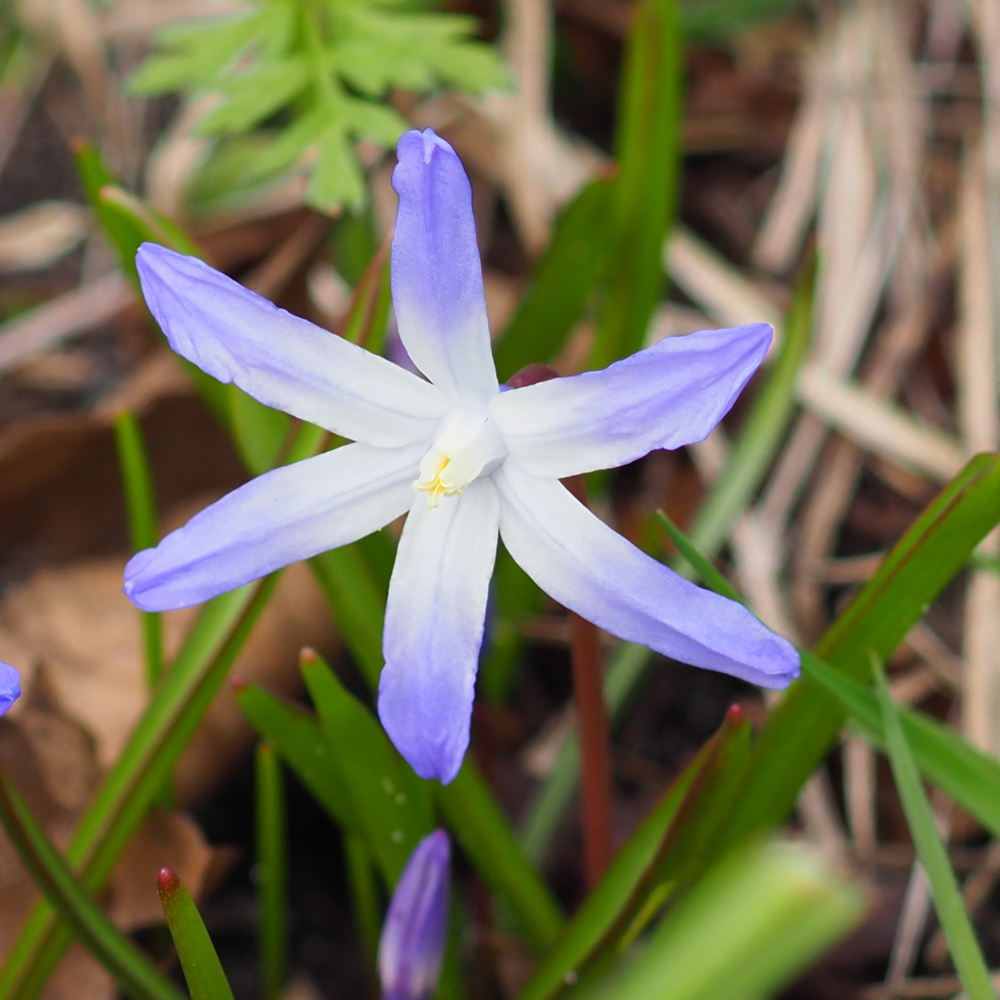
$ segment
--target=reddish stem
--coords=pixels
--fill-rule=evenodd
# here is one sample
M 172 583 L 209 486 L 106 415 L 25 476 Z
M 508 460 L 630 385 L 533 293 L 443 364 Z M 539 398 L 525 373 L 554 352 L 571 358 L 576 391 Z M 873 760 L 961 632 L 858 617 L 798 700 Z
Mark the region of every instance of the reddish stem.
M 574 698 L 582 766 L 582 804 L 586 884 L 591 890 L 600 880 L 612 858 L 610 739 L 608 715 L 603 686 L 603 660 L 599 629 L 592 623 L 571 611 L 570 617 L 571 653 L 574 688 Z M 566 486 L 582 502 L 586 503 L 586 487 L 581 475 L 565 482 Z

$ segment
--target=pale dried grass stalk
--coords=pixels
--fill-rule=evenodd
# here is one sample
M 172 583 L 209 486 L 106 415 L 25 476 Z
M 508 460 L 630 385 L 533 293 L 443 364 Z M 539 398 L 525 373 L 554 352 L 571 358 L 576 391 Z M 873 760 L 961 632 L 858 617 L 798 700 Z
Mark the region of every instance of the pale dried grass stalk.
M 0 372 L 10 369 L 36 355 L 55 346 L 71 337 L 109 320 L 135 301 L 135 294 L 130 284 L 120 273 L 114 273 L 49 301 L 22 318 L 18 318 L 0 326 Z
M 879 400 L 857 384 L 837 377 L 818 365 L 810 364 L 803 369 L 798 388 L 799 400 L 827 424 L 861 446 L 890 461 L 898 463 L 937 482 L 944 483 L 951 479 L 965 464 L 965 454 L 961 445 L 948 434 L 923 426 L 895 405 Z
M 983 154 L 977 150 L 967 157 L 963 175 L 961 199 L 961 224 L 960 323 L 956 356 L 957 416 L 965 450 L 970 454 L 983 450 L 995 450 L 1000 442 L 997 385 L 997 362 L 989 254 L 987 172 Z M 962 727 L 966 736 L 979 748 L 996 753 L 1000 748 L 1000 577 L 987 569 L 972 570 L 966 597 L 964 631 L 964 654 L 966 669 L 963 680 Z M 979 553 L 991 557 L 1000 556 L 1000 533 L 994 530 L 979 547 Z
M 683 226 L 676 226 L 664 247 L 664 266 L 671 279 L 711 318 L 724 326 L 735 326 L 763 322 L 769 323 L 776 331 L 772 351 L 780 339 L 783 324 L 781 312 L 772 300 L 756 285 L 745 277 L 714 250 Z
M 808 55 L 803 70 L 805 83 L 802 99 L 790 132 L 779 185 L 765 215 L 752 252 L 752 258 L 759 269 L 782 274 L 792 266 L 802 246 L 808 226 L 814 215 L 820 162 L 830 102 L 831 75 L 829 46 L 825 46 L 817 53 Z
M 876 772 L 876 758 L 874 752 L 865 740 L 858 736 L 848 735 L 844 740 L 842 746 L 844 774 L 844 791 L 846 811 L 852 838 L 855 856 L 861 861 L 868 861 L 874 856 L 877 840 L 876 802 L 877 785 Z

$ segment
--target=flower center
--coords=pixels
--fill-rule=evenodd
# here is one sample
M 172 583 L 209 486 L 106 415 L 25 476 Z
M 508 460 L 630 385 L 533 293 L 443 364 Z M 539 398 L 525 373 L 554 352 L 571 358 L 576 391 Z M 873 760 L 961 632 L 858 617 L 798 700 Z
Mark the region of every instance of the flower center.
M 439 425 L 431 448 L 421 462 L 419 478 L 412 484 L 415 490 L 426 492 L 429 507 L 439 507 L 442 497 L 461 494 L 464 489 L 479 476 L 493 471 L 506 454 L 503 440 L 487 414 L 481 412 L 457 410 L 448 414 Z

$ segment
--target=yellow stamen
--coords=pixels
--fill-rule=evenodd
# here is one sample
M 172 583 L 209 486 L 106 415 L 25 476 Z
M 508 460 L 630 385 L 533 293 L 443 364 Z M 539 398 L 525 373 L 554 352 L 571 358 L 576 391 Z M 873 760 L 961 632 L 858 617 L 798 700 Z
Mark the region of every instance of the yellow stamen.
M 444 483 L 441 478 L 441 474 L 451 461 L 450 456 L 441 456 L 438 462 L 432 480 L 422 479 L 415 481 L 413 486 L 415 490 L 428 492 L 428 507 L 437 508 L 440 504 L 442 497 L 460 494 L 462 490 L 451 485 Z

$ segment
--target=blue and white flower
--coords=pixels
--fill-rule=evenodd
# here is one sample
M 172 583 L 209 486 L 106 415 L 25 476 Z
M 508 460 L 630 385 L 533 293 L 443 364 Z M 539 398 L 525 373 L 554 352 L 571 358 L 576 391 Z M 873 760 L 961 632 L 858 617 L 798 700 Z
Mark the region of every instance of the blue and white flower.
M 378 712 L 390 737 L 419 775 L 448 782 L 456 775 L 467 747 L 475 678 L 498 534 L 515 560 L 554 599 L 615 635 L 699 667 L 722 671 L 766 687 L 783 687 L 798 674 L 799 655 L 743 607 L 693 585 L 634 547 L 573 498 L 559 479 L 632 462 L 654 449 L 675 448 L 703 439 L 727 412 L 765 354 L 773 333 L 765 324 L 669 338 L 605 369 L 500 392 L 491 351 L 468 179 L 452 147 L 429 130 L 402 136 L 392 183 L 401 198 L 392 249 L 392 295 L 401 341 L 426 380 L 276 307 L 199 261 L 147 243 L 136 258 L 146 301 L 176 351 L 222 382 L 234 382 L 256 399 L 356 442 L 260 476 L 217 502 L 127 565 L 125 592 L 143 610 L 165 610 L 198 603 L 293 562 L 356 540 L 407 513 L 392 575 L 385 620 Z

